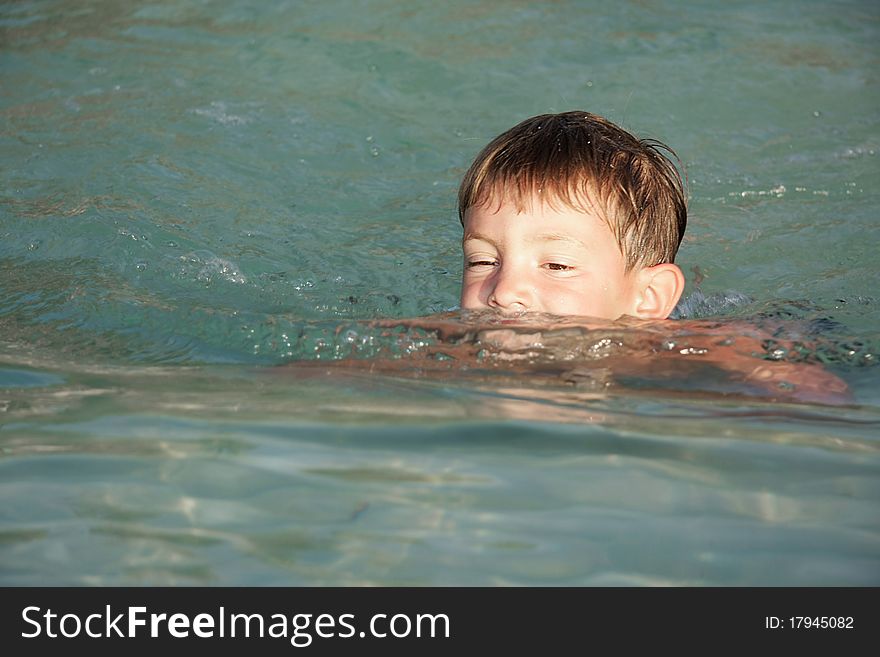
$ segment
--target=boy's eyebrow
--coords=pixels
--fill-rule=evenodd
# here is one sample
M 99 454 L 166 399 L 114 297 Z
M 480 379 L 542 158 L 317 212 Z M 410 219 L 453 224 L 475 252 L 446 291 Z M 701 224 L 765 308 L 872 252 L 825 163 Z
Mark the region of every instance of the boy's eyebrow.
M 534 241 L 539 242 L 553 242 L 557 241 L 566 242 L 582 248 L 587 249 L 587 245 L 582 241 L 572 236 L 560 233 L 541 233 L 535 237 Z
M 498 247 L 497 243 L 491 238 L 480 233 L 472 232 L 468 232 L 463 235 L 462 244 L 472 240 L 477 240 L 486 242 L 491 245 L 497 249 Z
M 542 233 L 537 235 L 528 242 L 565 242 L 584 249 L 588 249 L 587 245 L 582 241 L 572 236 L 560 233 Z M 497 249 L 499 245 L 491 238 L 478 232 L 468 232 L 463 237 L 462 244 L 472 240 L 484 241 Z

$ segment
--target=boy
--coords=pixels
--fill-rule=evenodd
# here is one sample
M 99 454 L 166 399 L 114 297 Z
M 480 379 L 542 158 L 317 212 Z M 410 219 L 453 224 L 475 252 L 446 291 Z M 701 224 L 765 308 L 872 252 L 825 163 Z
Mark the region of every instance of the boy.
M 462 310 L 492 308 L 504 314 L 531 312 L 585 316 L 614 320 L 626 315 L 644 319 L 666 319 L 684 290 L 684 277 L 673 261 L 686 227 L 687 210 L 682 181 L 674 165 L 661 151 L 673 151 L 659 142 L 639 139 L 600 116 L 580 111 L 535 116 L 522 122 L 491 141 L 476 158 L 462 181 L 459 193 L 459 214 L 463 227 L 464 272 L 461 293 Z
M 600 116 L 580 111 L 530 117 L 494 139 L 481 151 L 463 178 L 459 192 L 459 216 L 464 230 L 463 241 L 464 266 L 460 305 L 463 310 L 491 309 L 513 318 L 530 312 L 613 320 L 629 317 L 638 320 L 664 320 L 672 313 L 685 287 L 683 273 L 673 262 L 687 225 L 687 207 L 681 175 L 663 150 L 677 159 L 673 151 L 662 143 L 636 137 Z M 735 380 L 787 399 L 833 403 L 850 400 L 845 383 L 819 366 L 762 360 L 766 336 L 755 327 L 738 326 L 736 339 L 729 335 L 731 328 L 689 322 L 684 340 L 671 334 L 660 341 L 662 348 L 647 343 L 636 360 L 631 351 L 601 360 L 619 374 L 653 372 L 662 379 L 691 364 L 711 365 L 732 374 Z M 501 359 L 528 358 L 531 347 L 547 348 L 545 336 L 501 329 L 481 332 L 480 344 L 499 349 Z M 657 322 L 626 322 L 647 331 L 658 331 Z M 590 325 L 582 320 L 572 320 L 585 327 Z

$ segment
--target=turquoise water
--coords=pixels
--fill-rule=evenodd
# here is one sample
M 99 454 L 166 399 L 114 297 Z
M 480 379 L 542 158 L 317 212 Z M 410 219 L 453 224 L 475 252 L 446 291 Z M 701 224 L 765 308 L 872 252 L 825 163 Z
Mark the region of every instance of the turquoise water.
M 878 295 L 880 100 L 880 10 L 870 2 L 418 2 L 45 1 L 0 4 L 0 583 L 8 585 L 327 585 L 396 584 L 877 585 L 880 581 L 880 299 Z M 529 115 L 577 108 L 592 111 L 673 146 L 688 168 L 690 225 L 678 260 L 689 280 L 679 317 L 713 320 L 719 333 L 739 336 L 743 321 L 774 332 L 784 352 L 768 342 L 753 357 L 824 369 L 847 383 L 851 396 L 843 405 L 814 403 L 762 388 L 683 356 L 657 363 L 641 359 L 660 344 L 698 340 L 684 321 L 662 336 L 616 327 L 546 330 L 540 349 L 496 350 L 455 313 L 461 271 L 455 189 L 471 158 L 491 137 Z M 370 323 L 448 312 L 453 332 Z

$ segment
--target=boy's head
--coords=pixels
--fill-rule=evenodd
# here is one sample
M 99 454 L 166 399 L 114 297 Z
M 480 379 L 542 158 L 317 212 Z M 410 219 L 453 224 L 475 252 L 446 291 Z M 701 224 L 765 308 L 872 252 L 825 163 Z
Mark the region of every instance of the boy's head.
M 661 151 L 672 151 L 654 140 L 641 140 L 599 116 L 577 111 L 529 118 L 496 138 L 479 154 L 464 177 L 459 192 L 459 212 L 464 230 L 463 246 L 465 263 L 460 306 L 465 309 L 492 307 L 504 312 L 546 312 L 561 315 L 581 315 L 612 319 L 625 315 L 647 318 L 666 318 L 672 310 L 684 289 L 684 277 L 673 261 L 685 230 L 687 210 L 682 180 L 675 166 Z

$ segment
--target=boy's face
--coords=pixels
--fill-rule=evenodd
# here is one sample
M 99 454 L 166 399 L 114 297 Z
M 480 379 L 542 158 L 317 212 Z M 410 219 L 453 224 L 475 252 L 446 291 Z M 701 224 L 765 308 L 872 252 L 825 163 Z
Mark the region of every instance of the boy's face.
M 626 272 L 624 257 L 609 227 L 599 216 L 569 208 L 561 204 L 555 209 L 542 202 L 533 202 L 530 209 L 519 214 L 515 205 L 505 201 L 499 208 L 497 202 L 469 208 L 464 216 L 464 270 L 460 302 L 462 309 L 495 309 L 503 313 L 537 312 L 616 319 L 625 314 L 633 314 L 638 294 L 635 271 Z

